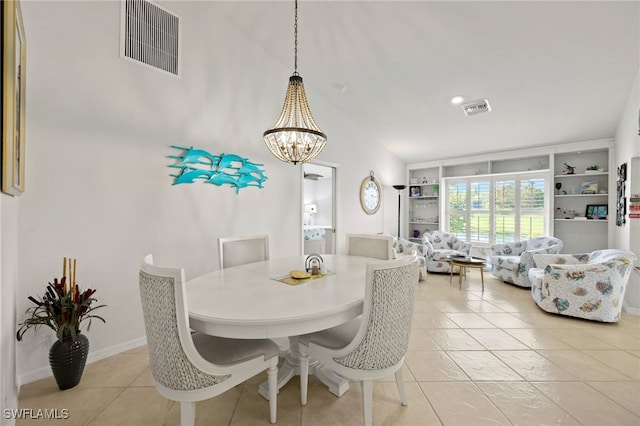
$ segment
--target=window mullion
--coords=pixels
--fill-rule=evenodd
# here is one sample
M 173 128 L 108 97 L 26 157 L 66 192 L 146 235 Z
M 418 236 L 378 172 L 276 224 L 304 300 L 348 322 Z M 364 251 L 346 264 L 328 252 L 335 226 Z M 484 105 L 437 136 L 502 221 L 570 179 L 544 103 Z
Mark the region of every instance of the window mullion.
M 516 176 L 515 179 L 515 195 L 514 218 L 515 221 L 514 226 L 514 237 L 515 241 L 521 241 L 521 201 L 522 203 L 521 194 L 522 189 L 521 186 L 521 179 Z

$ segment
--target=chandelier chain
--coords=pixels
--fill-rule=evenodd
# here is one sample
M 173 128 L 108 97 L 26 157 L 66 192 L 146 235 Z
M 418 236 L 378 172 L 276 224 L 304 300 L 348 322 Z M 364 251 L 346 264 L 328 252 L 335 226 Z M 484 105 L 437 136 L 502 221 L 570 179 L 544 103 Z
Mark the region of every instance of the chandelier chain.
M 294 26 L 294 71 L 293 75 L 298 75 L 297 70 L 297 62 L 298 40 L 298 2 L 299 1 L 295 0 L 294 15 L 295 13 Z

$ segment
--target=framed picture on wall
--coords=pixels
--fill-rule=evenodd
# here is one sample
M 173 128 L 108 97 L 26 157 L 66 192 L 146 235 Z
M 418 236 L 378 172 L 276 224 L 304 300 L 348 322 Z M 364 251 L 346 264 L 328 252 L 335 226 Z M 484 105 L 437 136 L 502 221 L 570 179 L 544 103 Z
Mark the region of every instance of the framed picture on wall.
M 620 166 L 620 180 L 622 181 L 626 181 L 627 179 L 627 165 L 628 164 L 624 163 Z
M 616 226 L 623 226 L 626 221 L 626 205 L 625 188 L 625 184 L 624 180 L 620 179 L 617 182 L 617 187 L 616 210 Z
M 19 195 L 24 191 L 25 177 L 25 115 L 26 85 L 26 41 L 20 5 L 19 1 L 2 1 L 2 4 L 2 118 L 2 164 L 1 187 L 3 192 L 13 195 Z

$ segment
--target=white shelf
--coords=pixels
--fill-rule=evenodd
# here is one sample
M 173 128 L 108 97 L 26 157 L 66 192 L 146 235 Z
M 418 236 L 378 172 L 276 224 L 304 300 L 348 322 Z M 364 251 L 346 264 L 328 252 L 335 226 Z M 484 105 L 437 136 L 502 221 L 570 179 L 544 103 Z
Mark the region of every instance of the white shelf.
M 552 168 L 554 175 L 553 185 L 561 183 L 560 194 L 557 190 L 552 189 L 554 195 L 552 199 L 554 211 L 559 210 L 569 212 L 576 212 L 581 215 L 575 218 L 565 219 L 563 215 L 558 215 L 553 222 L 553 235 L 564 242 L 564 253 L 579 253 L 588 252 L 605 247 L 610 247 L 612 242 L 608 232 L 614 217 L 609 215 L 610 220 L 585 218 L 586 205 L 595 204 L 607 205 L 610 215 L 614 207 L 609 202 L 617 188 L 610 181 L 615 171 L 615 167 L 610 161 L 610 147 L 604 147 L 591 150 L 557 153 L 552 155 Z M 597 184 L 598 190 L 603 190 L 608 193 L 582 194 L 582 184 L 586 182 L 593 182 Z M 575 168 L 576 174 L 565 174 L 567 164 Z M 602 170 L 585 171 L 592 165 L 598 165 Z
M 577 222 L 584 223 L 588 223 L 601 222 L 605 223 L 609 221 L 606 219 L 585 219 L 587 220 L 581 219 L 564 219 L 560 218 L 562 219 L 554 219 L 554 221 L 574 222 L 579 223 Z
M 582 177 L 601 176 L 607 175 L 610 173 L 606 172 L 599 172 L 595 173 L 583 173 L 569 174 L 565 174 L 555 175 L 554 178 L 578 177 Z
M 406 224 L 406 231 L 409 241 L 418 243 L 422 243 L 422 238 L 425 232 L 430 232 L 438 229 L 441 224 L 433 221 L 439 218 L 440 210 L 440 196 L 444 194 L 439 188 L 442 175 L 440 166 L 416 169 L 409 170 L 409 180 L 414 179 L 418 183 L 410 183 L 409 186 L 419 190 L 417 196 L 409 196 L 408 206 L 402 222 Z M 419 237 L 414 237 L 414 232 L 419 234 Z
M 610 194 L 607 193 L 603 194 L 567 194 L 553 195 L 557 198 L 566 197 L 606 197 Z

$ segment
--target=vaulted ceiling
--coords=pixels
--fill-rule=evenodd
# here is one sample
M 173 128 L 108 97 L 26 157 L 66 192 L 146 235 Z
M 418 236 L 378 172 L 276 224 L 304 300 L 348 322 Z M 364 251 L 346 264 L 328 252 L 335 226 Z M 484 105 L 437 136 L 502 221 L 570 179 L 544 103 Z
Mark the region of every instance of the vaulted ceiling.
M 299 6 L 299 71 L 313 96 L 322 96 L 363 130 L 363 136 L 383 145 L 406 162 L 417 162 L 519 148 L 612 137 L 640 66 L 640 2 L 624 1 L 471 1 L 302 1 Z M 236 2 L 229 21 L 283 64 L 293 64 L 293 1 Z M 467 117 L 460 107 L 449 103 L 453 95 L 463 95 L 466 102 L 487 98 L 493 111 Z M 329 142 L 340 135 L 328 134 Z M 324 127 L 320 117 L 316 116 L 319 126 Z M 310 105 L 313 113 L 313 98 L 310 94 Z

